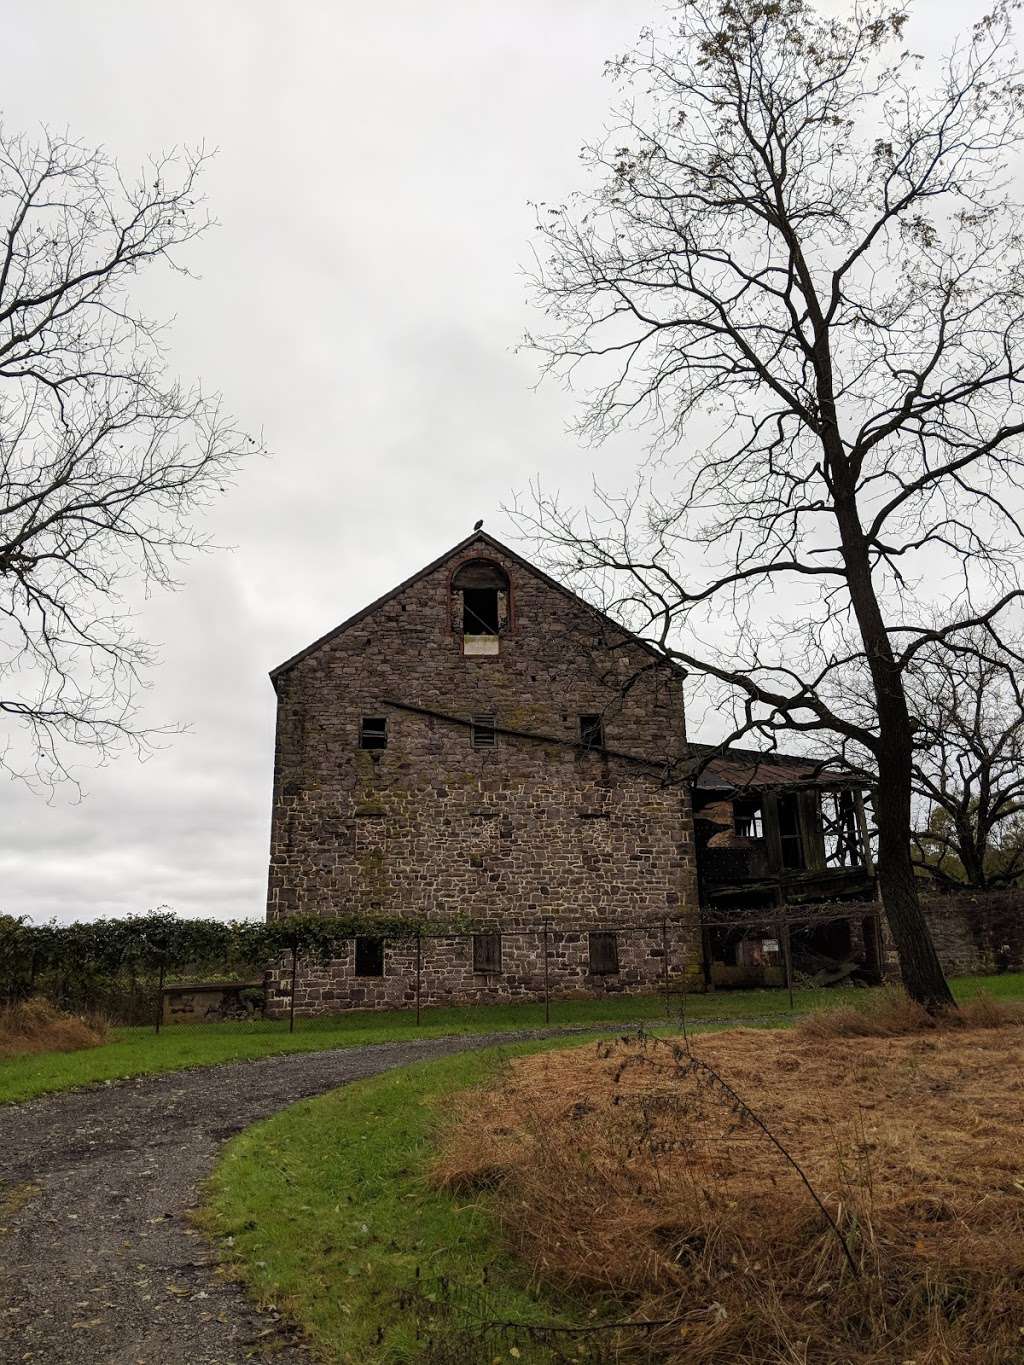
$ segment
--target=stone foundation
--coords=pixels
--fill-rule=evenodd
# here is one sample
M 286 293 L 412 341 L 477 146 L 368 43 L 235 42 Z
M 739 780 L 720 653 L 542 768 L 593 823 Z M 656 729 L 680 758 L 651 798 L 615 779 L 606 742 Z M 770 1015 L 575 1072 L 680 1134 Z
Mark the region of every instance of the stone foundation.
M 655 993 L 664 987 L 666 944 L 670 988 L 700 989 L 699 941 L 692 925 L 676 922 L 631 928 L 615 928 L 619 971 L 598 975 L 590 971 L 589 929 L 550 929 L 547 944 L 548 995 L 557 998 Z M 474 972 L 473 936 L 468 934 L 423 938 L 420 945 L 420 1002 L 422 1006 L 538 1001 L 545 997 L 545 970 L 542 932 L 533 925 L 516 930 L 503 930 L 501 972 L 489 974 Z M 325 965 L 300 963 L 295 1000 L 296 1015 L 307 1016 L 362 1009 L 402 1009 L 415 1007 L 417 972 L 415 940 L 385 944 L 384 976 L 356 976 L 354 940 L 342 955 Z M 289 1010 L 290 964 L 284 963 L 267 978 L 267 1014 L 279 1018 Z
M 590 972 L 589 926 L 549 929 L 547 952 L 548 993 L 551 999 L 658 993 L 665 985 L 664 945 L 667 941 L 669 989 L 703 990 L 698 929 L 691 920 L 660 923 L 628 927 L 594 925 L 616 932 L 619 971 L 608 975 Z M 493 974 L 474 972 L 473 934 L 424 937 L 420 943 L 420 1006 L 542 1001 L 545 995 L 543 933 L 534 923 L 503 929 L 501 971 Z M 1024 889 L 995 893 L 962 894 L 925 898 L 924 907 L 946 973 L 952 976 L 1024 969 Z M 415 940 L 386 943 L 383 977 L 356 976 L 354 940 L 341 955 L 326 965 L 300 963 L 295 1001 L 297 1016 L 309 1016 L 353 1010 L 413 1008 L 416 1003 L 417 957 Z M 283 961 L 266 981 L 266 1013 L 273 1018 L 289 1013 L 290 965 Z M 851 916 L 856 955 L 863 956 L 863 914 Z M 898 978 L 898 963 L 885 930 L 887 976 Z M 781 967 L 765 984 L 778 984 L 782 978 Z

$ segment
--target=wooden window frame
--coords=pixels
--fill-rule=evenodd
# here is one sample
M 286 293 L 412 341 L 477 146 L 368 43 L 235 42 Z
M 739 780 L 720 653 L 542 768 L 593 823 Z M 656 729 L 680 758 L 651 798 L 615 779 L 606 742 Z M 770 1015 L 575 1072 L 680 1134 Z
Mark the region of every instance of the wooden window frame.
M 359 730 L 359 748 L 366 751 L 377 752 L 387 749 L 389 742 L 389 728 L 387 716 L 364 715 L 360 717 Z M 366 743 L 367 739 L 382 739 L 383 743 Z M 368 729 L 369 724 L 375 726 L 380 724 L 381 730 L 373 729 Z
M 764 840 L 764 814 L 762 802 L 754 798 L 736 798 L 733 802 L 733 813 L 735 834 L 740 835 L 740 823 L 747 823 L 753 831 L 740 836 Z
M 447 593 L 448 609 L 448 626 L 450 634 L 464 640 L 464 621 L 457 627 L 452 607 L 454 592 L 463 590 L 457 587 L 456 581 L 461 571 L 471 564 L 485 566 L 495 571 L 496 575 L 504 579 L 504 587 L 497 590 L 505 593 L 505 620 L 503 625 L 499 620 L 498 638 L 517 633 L 516 608 L 515 592 L 511 575 L 506 567 L 495 558 L 484 555 L 473 555 L 452 567 L 448 575 Z
M 605 733 L 603 716 L 599 713 L 578 713 L 579 741 L 586 750 L 601 751 L 605 749 L 606 745 Z
M 776 803 L 780 857 L 783 874 L 801 872 L 808 869 L 808 842 L 803 809 L 797 792 L 786 792 L 779 795 Z M 784 831 L 784 813 L 792 815 L 792 830 Z M 789 849 L 794 850 L 799 860 L 787 862 L 786 854 Z
M 474 749 L 493 749 L 497 747 L 496 719 L 495 714 L 479 714 L 471 716 L 471 744 Z

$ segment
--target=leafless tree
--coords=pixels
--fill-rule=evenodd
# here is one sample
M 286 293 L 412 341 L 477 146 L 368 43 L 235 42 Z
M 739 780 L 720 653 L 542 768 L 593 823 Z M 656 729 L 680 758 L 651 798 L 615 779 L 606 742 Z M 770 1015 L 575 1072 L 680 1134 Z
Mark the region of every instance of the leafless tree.
M 947 887 L 996 888 L 1015 884 L 1024 874 L 1024 694 L 1015 655 L 1000 657 L 986 637 L 970 632 L 961 650 L 931 646 L 921 651 L 906 679 L 909 706 L 918 723 L 913 771 L 918 819 L 914 833 L 915 860 L 935 881 Z
M 596 441 L 630 423 L 646 426 L 652 454 L 630 495 L 603 494 L 586 514 L 539 490 L 519 508 L 556 568 L 681 664 L 723 684 L 740 708 L 734 734 L 796 732 L 868 750 L 878 767 L 879 874 L 884 903 L 909 993 L 931 1008 L 952 1003 L 919 903 L 911 854 L 913 729 L 903 678 L 923 649 L 979 627 L 995 637 L 1005 609 L 1017 599 L 1024 299 L 1022 215 L 1008 192 L 1007 158 L 1023 139 L 1022 89 L 1010 39 L 1010 4 L 999 3 L 934 71 L 904 48 L 905 12 L 868 2 L 835 19 L 802 0 L 715 0 L 677 5 L 668 22 L 611 67 L 628 94 L 606 139 L 583 150 L 593 187 L 560 207 L 539 207 L 535 285 L 549 320 L 543 335 L 528 338 L 551 370 L 583 389 L 580 430 Z M 868 726 L 834 704 L 834 680 L 860 668 L 873 715 Z M 949 585 L 947 626 L 932 627 L 921 604 L 931 585 Z M 716 645 L 728 617 L 730 643 Z
M 167 378 L 161 328 L 132 303 L 130 290 L 141 269 L 159 260 L 185 276 L 178 252 L 211 223 L 197 189 L 206 154 L 189 151 L 154 159 L 134 181 L 125 180 L 106 153 L 47 130 L 34 139 L 0 130 L 0 709 L 12 725 L 0 765 L 47 785 L 69 776 L 69 757 L 82 745 L 103 757 L 122 744 L 145 746 L 148 734 L 139 724 L 135 698 L 153 650 L 133 634 L 123 592 L 128 579 L 170 587 L 176 560 L 206 542 L 193 526 L 194 516 L 229 480 L 241 454 L 255 445 L 222 412 L 218 398 Z M 13 737 L 21 729 L 31 752 L 22 760 Z

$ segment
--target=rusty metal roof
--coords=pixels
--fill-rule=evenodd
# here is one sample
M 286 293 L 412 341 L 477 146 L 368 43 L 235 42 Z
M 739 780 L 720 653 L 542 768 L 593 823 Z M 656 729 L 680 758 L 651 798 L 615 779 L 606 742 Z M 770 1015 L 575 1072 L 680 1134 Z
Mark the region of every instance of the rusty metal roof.
M 801 787 L 830 788 L 842 787 L 864 789 L 874 784 L 871 775 L 855 768 L 843 768 L 828 760 L 817 760 L 799 756 L 729 747 L 720 748 L 708 745 L 690 745 L 695 755 L 706 758 L 706 764 L 694 782 L 699 791 L 717 792 Z

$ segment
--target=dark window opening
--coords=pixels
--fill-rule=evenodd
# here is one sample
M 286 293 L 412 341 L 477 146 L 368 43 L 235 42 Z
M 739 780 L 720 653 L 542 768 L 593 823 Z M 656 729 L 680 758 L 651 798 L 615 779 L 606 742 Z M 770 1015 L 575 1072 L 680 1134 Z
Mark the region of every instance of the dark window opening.
M 854 793 L 847 791 L 825 793 L 820 806 L 826 866 L 861 867 L 864 863 Z
M 498 593 L 497 588 L 464 588 L 463 593 L 463 626 L 465 635 L 479 635 L 484 634 L 497 635 L 499 630 Z
M 760 803 L 752 800 L 737 800 L 733 804 L 735 835 L 742 837 L 759 839 L 763 837 L 762 813 Z
M 605 745 L 603 722 L 601 714 L 579 714 L 579 722 L 580 740 L 585 747 L 591 749 L 603 749 Z
M 508 624 L 509 608 L 509 582 L 507 574 L 500 566 L 485 560 L 474 560 L 463 565 L 455 574 L 452 581 L 452 617 L 456 630 L 462 635 L 464 653 L 476 655 L 496 655 L 499 651 L 499 641 Z
M 735 966 L 737 962 L 737 945 L 738 939 L 735 932 L 715 926 L 708 930 L 710 954 L 712 961 L 721 963 L 727 966 Z
M 361 717 L 359 742 L 360 748 L 370 750 L 379 750 L 387 748 L 387 722 L 385 717 L 365 717 Z
M 590 973 L 594 975 L 615 974 L 619 972 L 617 934 L 612 931 L 597 931 L 589 933 L 589 945 Z
M 473 969 L 474 973 L 497 974 L 502 971 L 501 934 L 474 934 L 473 939 Z
M 795 793 L 778 797 L 778 815 L 783 867 L 794 870 L 804 869 L 805 860 L 798 802 Z
M 363 977 L 382 977 L 384 973 L 384 939 L 376 937 L 355 937 L 355 975 Z
M 495 715 L 477 715 L 472 717 L 471 730 L 472 744 L 474 748 L 494 748 L 496 744 Z

